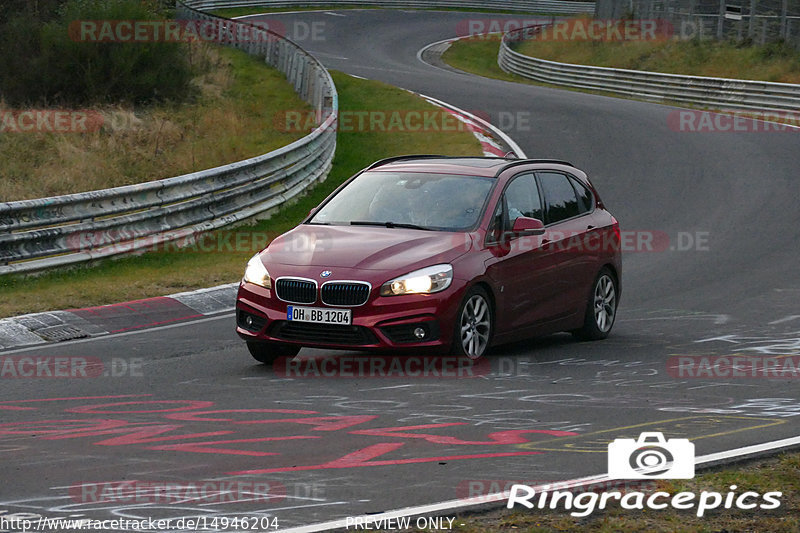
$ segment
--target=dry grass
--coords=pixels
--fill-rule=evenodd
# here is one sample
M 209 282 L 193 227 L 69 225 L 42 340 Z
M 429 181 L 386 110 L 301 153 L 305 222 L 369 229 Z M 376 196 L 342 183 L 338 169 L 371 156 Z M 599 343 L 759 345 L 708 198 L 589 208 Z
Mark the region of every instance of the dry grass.
M 285 145 L 303 136 L 304 132 L 281 132 L 273 129 L 272 115 L 285 110 L 308 109 L 279 71 L 263 67 L 264 62 L 237 51 L 202 44 L 192 48 L 192 61 L 203 73 L 194 80 L 201 94 L 195 103 L 144 108 L 104 107 L 93 110 L 103 115 L 102 127 L 97 131 L 85 133 L 3 133 L 0 140 L 0 202 L 52 196 L 131 184 L 175 176 L 256 156 Z

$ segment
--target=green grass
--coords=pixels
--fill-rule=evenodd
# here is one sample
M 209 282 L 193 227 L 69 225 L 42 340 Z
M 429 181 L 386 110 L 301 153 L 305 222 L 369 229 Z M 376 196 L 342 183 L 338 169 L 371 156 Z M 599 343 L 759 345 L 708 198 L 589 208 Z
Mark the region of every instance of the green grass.
M 640 41 L 618 42 L 530 40 L 522 43 L 516 51 L 529 56 L 559 62 L 691 75 L 758 80 L 789 83 L 800 83 L 800 52 L 789 47 L 777 44 L 762 46 L 741 46 L 727 42 L 703 41 Z M 497 64 L 497 59 L 500 43 L 498 34 L 493 36 L 464 39 L 454 42 L 442 57 L 443 61 L 454 67 L 474 74 L 509 81 L 536 83 L 502 71 Z
M 499 33 L 487 36 L 477 36 L 465 39 L 461 39 L 452 43 L 442 56 L 442 61 L 455 68 L 477 75 L 512 82 L 565 89 L 565 87 L 533 81 L 504 71 L 498 66 L 497 59 L 500 43 Z M 581 92 L 590 92 L 582 89 L 568 88 L 567 89 Z M 599 94 L 606 94 L 599 91 L 593 91 Z
M 752 491 L 762 494 L 773 491 L 782 491 L 781 506 L 774 510 L 712 510 L 702 517 L 696 517 L 696 510 L 676 511 L 670 507 L 664 510 L 628 510 L 615 506 L 603 511 L 597 510 L 585 518 L 576 518 L 562 511 L 530 509 L 499 510 L 486 513 L 458 516 L 454 522 L 454 531 L 458 533 L 495 533 L 504 532 L 527 533 L 547 533 L 579 531 L 590 533 L 630 532 L 675 533 L 703 532 L 712 533 L 748 533 L 752 532 L 793 533 L 800 531 L 800 453 L 794 452 L 766 459 L 760 459 L 698 475 L 693 480 L 657 481 L 653 490 L 642 490 L 649 494 L 659 489 L 673 495 L 684 490 L 698 495 L 705 490 L 727 495 L 730 485 L 737 485 L 736 494 Z
M 507 73 L 500 68 L 497 62 L 500 43 L 500 36 L 496 34 L 488 36 L 478 36 L 453 42 L 443 55 L 442 60 L 451 66 L 467 72 L 487 77 L 508 81 L 523 82 L 527 80 L 518 76 Z
M 480 145 L 471 133 L 462 131 L 391 132 L 339 132 L 336 155 L 330 176 L 292 206 L 284 208 L 267 221 L 230 230 L 234 235 L 232 241 L 224 241 L 224 231 L 212 233 L 211 242 L 219 235 L 222 242 L 235 242 L 236 235 L 243 236 L 245 243 L 244 249 L 230 249 L 226 246 L 219 252 L 208 252 L 189 247 L 183 251 L 157 251 L 138 256 L 104 261 L 93 267 L 88 266 L 34 276 L 0 276 L 0 316 L 4 317 L 33 312 L 99 305 L 178 292 L 238 281 L 241 277 L 246 262 L 258 249 L 248 246 L 251 236 L 276 235 L 286 231 L 295 225 L 340 183 L 356 172 L 378 159 L 408 153 L 439 153 L 449 155 L 481 155 Z M 379 82 L 360 80 L 338 72 L 332 72 L 339 93 L 341 113 L 369 110 L 431 110 L 436 108 L 412 94 Z
M 204 44 L 190 47 L 191 60 L 201 72 L 194 81 L 200 95 L 195 102 L 141 107 L 104 106 L 93 109 L 104 117 L 103 126 L 97 131 L 82 133 L 0 133 L 0 199 L 7 201 L 47 197 L 119 186 L 176 176 L 204 168 L 210 168 L 262 154 L 290 143 L 307 133 L 303 131 L 281 131 L 273 127 L 273 116 L 286 110 L 305 110 L 311 108 L 298 97 L 282 73 L 272 68 L 266 68 L 263 61 L 239 51 Z
M 299 11 L 334 10 L 351 9 L 372 9 L 368 6 L 359 7 L 355 5 L 347 6 L 339 6 L 333 5 L 314 7 L 273 8 L 266 6 L 227 8 L 218 9 L 209 11 L 210 14 L 228 18 L 233 18 L 250 15 L 254 15 L 266 13 L 275 13 Z
M 789 47 L 777 44 L 762 46 L 742 46 L 729 42 L 691 40 L 687 41 L 670 40 L 662 41 L 631 41 L 623 42 L 530 40 L 521 44 L 517 51 L 525 55 L 560 62 L 690 75 L 757 80 L 790 83 L 800 83 L 800 52 Z

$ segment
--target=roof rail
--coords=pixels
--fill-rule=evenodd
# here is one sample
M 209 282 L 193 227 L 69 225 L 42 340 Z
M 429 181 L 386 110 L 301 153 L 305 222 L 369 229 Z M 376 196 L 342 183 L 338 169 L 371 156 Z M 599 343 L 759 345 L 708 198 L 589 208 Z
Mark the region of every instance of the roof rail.
M 393 162 L 398 161 L 409 159 L 421 159 L 444 158 L 448 157 L 448 156 L 429 154 L 419 154 L 415 155 L 407 155 L 395 156 L 387 158 L 382 159 L 375 162 L 366 168 L 365 171 Z
M 576 168 L 572 163 L 566 161 L 555 159 L 519 159 L 511 162 L 500 170 L 497 175 L 509 168 L 516 166 L 534 163 L 556 164 L 568 166 Z
M 382 159 L 367 167 L 364 171 L 370 170 L 390 163 L 406 160 L 421 159 L 507 159 L 509 162 L 501 171 L 513 166 L 524 164 L 537 163 L 544 163 L 557 164 L 574 167 L 572 163 L 566 161 L 555 159 L 512 159 L 507 157 L 485 156 L 450 156 L 430 154 L 418 154 L 416 155 L 404 155 L 391 157 Z

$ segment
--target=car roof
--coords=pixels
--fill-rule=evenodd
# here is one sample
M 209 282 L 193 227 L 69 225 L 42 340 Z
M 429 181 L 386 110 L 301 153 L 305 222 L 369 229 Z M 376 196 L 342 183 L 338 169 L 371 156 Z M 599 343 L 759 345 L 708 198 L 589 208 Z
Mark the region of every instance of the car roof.
M 545 159 L 518 159 L 495 157 L 473 157 L 430 155 L 409 155 L 385 159 L 379 161 L 370 166 L 367 170 L 374 171 L 388 171 L 421 172 L 452 174 L 466 174 L 475 176 L 496 177 L 505 169 L 514 166 L 536 164 L 546 164 L 573 167 L 570 163 L 561 160 Z

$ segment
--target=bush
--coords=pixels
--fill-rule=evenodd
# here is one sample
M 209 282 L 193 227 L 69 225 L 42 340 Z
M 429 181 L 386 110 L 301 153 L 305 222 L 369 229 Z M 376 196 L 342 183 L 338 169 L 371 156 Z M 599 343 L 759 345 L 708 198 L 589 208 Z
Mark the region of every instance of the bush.
M 52 19 L 57 15 L 58 9 L 65 0 L 3 0 L 0 4 L 0 26 L 15 16 L 21 14 L 26 14 L 40 21 L 46 21 Z
M 153 20 L 161 18 L 157 3 L 137 0 L 69 0 L 62 5 L 55 20 L 43 22 L 39 15 L 29 11 L 20 13 L 7 21 L 0 34 L 0 72 L 4 73 L 0 81 L 0 93 L 7 104 L 15 106 L 38 105 L 57 105 L 76 106 L 106 103 L 146 103 L 156 101 L 183 101 L 194 94 L 191 82 L 193 74 L 187 58 L 187 44 L 165 42 L 125 43 L 82 42 L 73 40 L 69 32 L 70 22 L 84 20 Z

